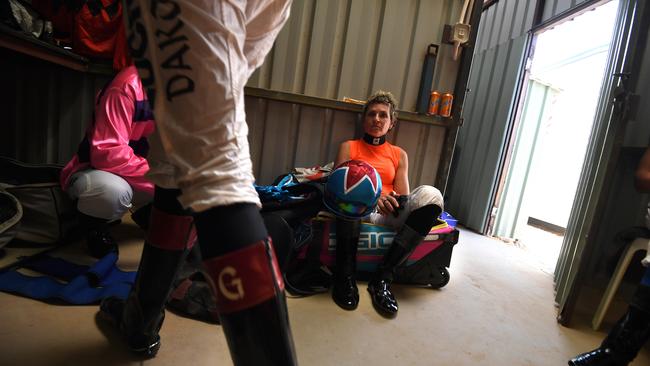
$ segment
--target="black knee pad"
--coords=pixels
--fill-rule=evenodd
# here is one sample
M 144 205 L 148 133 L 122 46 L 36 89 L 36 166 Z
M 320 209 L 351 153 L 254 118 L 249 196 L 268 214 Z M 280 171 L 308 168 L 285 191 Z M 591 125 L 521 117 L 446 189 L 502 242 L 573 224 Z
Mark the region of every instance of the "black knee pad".
M 155 186 L 154 198 L 153 203 L 154 207 L 160 210 L 173 215 L 189 215 L 190 211 L 183 208 L 178 199 L 181 194 L 181 189 L 168 189 L 157 186 Z
M 438 205 L 430 204 L 419 208 L 411 212 L 408 217 L 405 224 L 409 226 L 419 233 L 420 235 L 425 236 L 428 234 L 432 226 L 435 224 L 438 217 L 441 214 L 442 210 Z
M 204 259 L 215 257 L 234 251 L 266 239 L 268 235 L 263 219 L 257 206 L 251 203 L 242 203 L 233 205 L 214 207 L 205 211 L 195 214 L 195 222 L 202 254 Z

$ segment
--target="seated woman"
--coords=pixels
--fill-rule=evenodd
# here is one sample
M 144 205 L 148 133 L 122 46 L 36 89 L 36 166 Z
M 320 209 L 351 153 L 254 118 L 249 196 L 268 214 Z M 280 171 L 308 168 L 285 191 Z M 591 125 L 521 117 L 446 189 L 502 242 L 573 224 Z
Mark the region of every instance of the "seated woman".
M 381 264 L 369 283 L 368 288 L 375 309 L 384 316 L 395 316 L 398 310 L 398 304 L 390 288 L 395 268 L 407 259 L 410 254 L 429 232 L 443 208 L 443 199 L 439 190 L 431 186 L 420 186 L 410 192 L 408 178 L 408 156 L 404 150 L 386 141 L 386 134 L 395 126 L 397 115 L 397 102 L 391 93 L 378 91 L 367 100 L 363 110 L 363 128 L 365 133 L 362 139 L 347 141 L 341 144 L 337 156 L 336 165 L 351 159 L 365 161 L 376 169 L 382 179 L 382 189 L 376 211 L 365 219 L 375 224 L 390 226 L 395 229 L 397 233 Z M 342 309 L 353 310 L 358 306 L 359 297 L 354 274 L 359 233 L 359 222 L 338 218 L 336 225 L 337 237 L 336 266 L 332 294 L 333 299 Z
M 100 257 L 118 248 L 108 229 L 108 223 L 122 217 L 131 208 L 148 207 L 153 198 L 154 187 L 144 176 L 149 169 L 146 157 L 148 149 L 147 136 L 153 133 L 155 127 L 150 107 L 143 87 L 135 66 L 128 66 L 120 71 L 109 84 L 100 91 L 96 99 L 92 121 L 75 155 L 62 170 L 60 178 L 62 187 L 77 204 L 81 223 L 85 229 L 88 248 L 93 256 Z M 149 219 L 143 217 L 139 223 L 138 216 L 134 214 L 134 220 L 141 225 Z M 141 213 L 147 212 L 144 208 Z

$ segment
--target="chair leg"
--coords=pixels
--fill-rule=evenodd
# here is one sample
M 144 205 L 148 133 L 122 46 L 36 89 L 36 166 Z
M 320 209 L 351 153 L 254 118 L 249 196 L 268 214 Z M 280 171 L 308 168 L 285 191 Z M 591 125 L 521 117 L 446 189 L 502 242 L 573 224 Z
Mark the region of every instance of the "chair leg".
M 637 238 L 627 246 L 617 265 L 612 277 L 602 298 L 592 320 L 592 327 L 595 331 L 599 329 L 610 305 L 613 299 L 635 253 L 639 250 L 647 249 L 648 239 L 641 238 Z

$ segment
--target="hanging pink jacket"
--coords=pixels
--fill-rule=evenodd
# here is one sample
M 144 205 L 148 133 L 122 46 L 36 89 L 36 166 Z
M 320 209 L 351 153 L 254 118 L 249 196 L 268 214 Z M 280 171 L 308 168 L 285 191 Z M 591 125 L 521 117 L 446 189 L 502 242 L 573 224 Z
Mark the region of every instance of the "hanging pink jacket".
M 86 132 L 86 136 L 80 144 L 77 153 L 63 169 L 60 177 L 62 188 L 66 190 L 70 178 L 75 172 L 89 168 L 111 172 L 123 178 L 131 185 L 134 190 L 143 191 L 153 195 L 153 184 L 145 179 L 144 175 L 149 169 L 146 157 L 149 147 L 147 137 L 154 132 L 155 126 L 151 109 L 136 68 L 132 66 L 128 66 L 120 71 L 115 77 L 98 95 L 96 99 L 93 122 Z

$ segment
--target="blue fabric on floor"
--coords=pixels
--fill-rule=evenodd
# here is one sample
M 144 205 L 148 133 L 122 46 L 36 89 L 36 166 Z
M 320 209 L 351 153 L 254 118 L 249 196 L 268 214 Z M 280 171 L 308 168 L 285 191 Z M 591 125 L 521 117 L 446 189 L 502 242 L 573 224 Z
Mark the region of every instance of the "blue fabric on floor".
M 58 299 L 71 304 L 91 304 L 99 302 L 106 297 L 115 296 L 126 299 L 135 280 L 136 272 L 125 272 L 116 267 L 117 253 L 111 253 L 97 261 L 92 267 L 77 264 L 58 258 L 42 256 L 22 266 L 41 273 L 45 276 L 28 276 L 13 270 L 0 273 L 0 291 L 10 292 L 37 299 L 44 300 Z

